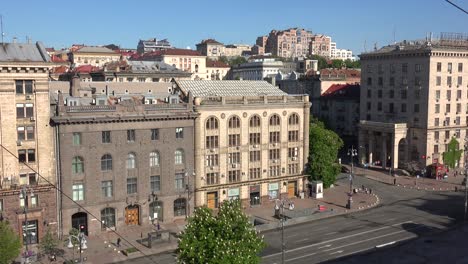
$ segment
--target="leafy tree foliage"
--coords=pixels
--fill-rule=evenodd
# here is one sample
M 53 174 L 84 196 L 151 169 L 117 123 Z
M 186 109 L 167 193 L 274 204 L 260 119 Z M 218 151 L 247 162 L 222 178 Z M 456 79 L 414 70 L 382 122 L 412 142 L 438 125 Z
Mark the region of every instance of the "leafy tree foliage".
M 10 264 L 20 253 L 21 246 L 21 242 L 19 237 L 10 226 L 7 221 L 0 221 L 0 264 Z
M 40 243 L 40 247 L 43 253 L 50 255 L 57 252 L 58 241 L 55 236 L 50 230 L 50 228 L 48 228 L 45 234 Z
M 230 66 L 240 64 L 248 62 L 246 58 L 241 56 L 237 56 L 237 57 L 230 58 L 229 63 Z
M 197 208 L 193 215 L 189 218 L 188 223 L 184 231 L 182 231 L 178 249 L 179 255 L 178 259 L 179 263 L 259 263 L 259 256 L 257 255 L 265 245 L 262 238 L 258 237 L 257 233 L 246 215 L 244 214 L 238 201 L 224 201 L 220 207 L 218 214 L 214 216 L 212 210 L 205 207 Z
M 308 168 L 309 180 L 321 180 L 326 189 L 336 181 L 336 177 L 340 172 L 340 167 L 337 161 L 338 152 L 343 145 L 342 139 L 334 132 L 325 128 L 324 124 L 317 120 L 312 120 L 309 131 L 309 147 Z
M 452 138 L 448 145 L 448 147 L 447 151 L 443 153 L 443 158 L 444 164 L 450 167 L 451 168 L 455 168 L 456 163 L 460 160 L 461 156 L 463 150 L 459 150 L 459 142 L 454 138 Z
M 334 59 L 332 60 L 331 61 L 331 67 L 334 68 L 341 68 L 346 65 L 345 64 L 343 61 L 344 60 L 338 59 Z

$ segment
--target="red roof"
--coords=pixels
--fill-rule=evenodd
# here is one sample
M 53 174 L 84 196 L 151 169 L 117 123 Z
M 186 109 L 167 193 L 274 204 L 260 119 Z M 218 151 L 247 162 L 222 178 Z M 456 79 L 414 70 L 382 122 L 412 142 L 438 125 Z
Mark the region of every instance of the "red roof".
M 55 55 L 52 55 L 51 58 L 52 62 L 59 63 L 61 63 L 66 62 L 66 61 L 59 57 Z
M 52 72 L 55 73 L 64 73 L 68 72 L 68 68 L 69 69 L 67 66 L 63 65 L 61 66 L 52 68 Z
M 362 73 L 358 70 L 354 69 L 341 69 L 331 68 L 321 69 L 320 73 L 322 76 L 325 75 L 344 75 L 347 77 L 351 77 L 360 78 L 361 74 Z
M 355 83 L 357 84 L 334 84 L 329 87 L 321 96 L 322 97 L 326 97 L 327 99 L 336 98 L 338 98 L 359 99 L 360 95 L 360 84 Z
M 184 56 L 203 56 L 198 51 L 186 49 L 166 49 L 164 50 L 160 50 L 143 54 L 142 57 L 145 58 L 158 57 L 167 55 Z
M 100 69 L 101 68 L 90 65 L 83 65 L 76 67 L 73 71 L 73 72 L 80 73 L 87 73 L 99 71 Z
M 207 69 L 208 67 L 219 68 L 230 68 L 230 66 L 226 64 L 221 61 L 217 60 L 208 60 L 207 58 L 206 65 Z

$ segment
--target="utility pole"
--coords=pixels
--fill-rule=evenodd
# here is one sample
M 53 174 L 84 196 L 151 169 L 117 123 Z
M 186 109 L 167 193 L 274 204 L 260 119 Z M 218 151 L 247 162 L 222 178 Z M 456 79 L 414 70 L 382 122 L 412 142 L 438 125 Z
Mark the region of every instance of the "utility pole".
M 465 168 L 465 194 L 464 213 L 464 221 L 468 220 L 467 219 L 468 198 L 468 161 L 467 157 L 468 151 L 468 139 L 466 136 L 465 138 L 464 152 Z
M 348 202 L 347 207 L 349 209 L 351 209 L 352 203 L 353 185 L 353 180 L 354 174 L 353 176 L 354 170 L 354 157 L 358 155 L 357 150 L 352 145 L 351 149 L 348 149 L 348 156 L 350 156 L 351 160 L 351 172 L 349 176 L 350 185 L 350 189 Z

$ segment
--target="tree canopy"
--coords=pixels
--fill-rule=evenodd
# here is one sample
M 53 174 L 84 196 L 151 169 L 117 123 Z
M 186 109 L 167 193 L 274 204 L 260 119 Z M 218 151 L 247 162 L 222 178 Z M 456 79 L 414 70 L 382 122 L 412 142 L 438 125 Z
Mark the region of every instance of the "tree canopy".
M 325 128 L 323 123 L 315 119 L 311 121 L 309 132 L 309 147 L 308 168 L 309 180 L 321 180 L 325 188 L 329 187 L 336 181 L 336 177 L 340 172 L 340 167 L 337 162 L 338 152 L 343 145 L 342 139 L 334 132 Z
M 444 164 L 450 167 L 451 168 L 455 168 L 457 162 L 460 160 L 463 150 L 459 150 L 459 142 L 454 138 L 452 138 L 448 145 L 447 151 L 443 153 L 443 158 Z
M 0 221 L 0 264 L 10 264 L 20 253 L 21 246 L 21 242 L 19 237 L 10 226 L 7 221 Z
M 247 61 L 247 59 L 246 58 L 241 56 L 233 57 L 220 56 L 219 59 L 222 62 L 231 66 L 239 64 L 246 63 Z
M 178 251 L 179 254 L 178 259 L 179 263 L 259 263 L 260 257 L 257 255 L 265 245 L 262 238 L 258 236 L 252 224 L 242 210 L 239 201 L 224 201 L 220 207 L 218 214 L 215 217 L 211 209 L 205 207 L 197 208 L 193 215 L 189 218 L 188 223 L 185 229 L 181 234 Z
M 47 228 L 46 234 L 45 234 L 40 243 L 40 249 L 46 254 L 50 255 L 56 253 L 58 249 L 57 248 L 59 243 L 55 236 L 51 231 L 50 228 Z

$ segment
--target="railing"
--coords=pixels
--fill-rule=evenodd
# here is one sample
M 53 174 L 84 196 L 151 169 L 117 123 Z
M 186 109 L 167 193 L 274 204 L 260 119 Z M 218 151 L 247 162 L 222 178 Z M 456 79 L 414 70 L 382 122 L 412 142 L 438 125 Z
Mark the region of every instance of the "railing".
M 105 112 L 114 111 L 116 110 L 116 106 L 114 105 L 89 105 L 85 106 L 65 106 L 66 112 Z

